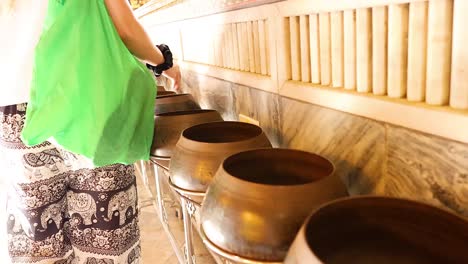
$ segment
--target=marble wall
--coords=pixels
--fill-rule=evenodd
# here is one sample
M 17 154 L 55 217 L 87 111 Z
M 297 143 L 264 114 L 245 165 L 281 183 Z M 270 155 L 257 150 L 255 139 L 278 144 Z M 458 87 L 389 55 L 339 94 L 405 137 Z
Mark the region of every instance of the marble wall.
M 427 202 L 449 209 L 468 217 L 468 145 L 441 138 L 342 112 L 294 100 L 274 94 L 191 72 L 184 72 L 182 90 L 193 94 L 204 108 L 212 108 L 220 111 L 226 120 L 237 120 L 240 113 L 258 120 L 272 142 L 274 146 L 299 149 L 321 154 L 334 162 L 338 174 L 347 186 L 350 195 L 365 194 L 375 194 L 409 198 Z

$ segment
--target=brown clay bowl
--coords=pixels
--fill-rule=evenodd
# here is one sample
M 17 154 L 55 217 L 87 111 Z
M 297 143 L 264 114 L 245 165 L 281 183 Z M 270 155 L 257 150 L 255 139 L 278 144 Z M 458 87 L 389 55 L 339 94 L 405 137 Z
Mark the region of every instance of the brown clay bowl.
M 190 197 L 195 201 L 200 203 L 219 166 L 225 158 L 235 153 L 251 149 L 262 148 L 271 148 L 271 144 L 265 134 L 260 127 L 246 123 L 229 121 L 231 122 L 216 122 L 197 125 L 183 131 L 181 136 L 176 145 L 170 164 L 170 176 L 171 184 L 182 194 Z
M 155 115 L 160 115 L 158 114 L 180 111 L 197 110 L 201 109 L 197 102 L 195 100 L 192 95 L 188 94 L 177 94 L 173 95 L 157 96 L 156 100 L 155 109 Z
M 223 121 L 221 115 L 215 110 L 191 110 L 187 111 L 179 111 L 160 114 L 155 116 L 155 121 L 154 136 L 151 151 L 151 156 L 159 158 L 170 158 L 183 130 L 192 126 L 204 123 Z
M 201 211 L 201 223 L 203 231 L 209 244 L 215 245 L 224 251 L 254 261 L 283 261 L 296 235 L 304 221 L 313 209 L 329 201 L 347 195 L 346 188 L 334 171 L 334 166 L 329 160 L 318 155 L 302 151 L 286 149 L 257 149 L 236 154 L 227 158 L 217 172 L 204 199 Z
M 329 263 L 333 264 L 352 263 L 377 263 L 381 264 L 400 263 L 408 264 L 431 263 L 468 263 L 468 221 L 447 211 L 419 202 L 396 198 L 371 196 L 363 196 L 337 200 L 325 205 L 313 212 L 301 229 L 288 254 L 285 263 L 290 264 L 310 264 Z

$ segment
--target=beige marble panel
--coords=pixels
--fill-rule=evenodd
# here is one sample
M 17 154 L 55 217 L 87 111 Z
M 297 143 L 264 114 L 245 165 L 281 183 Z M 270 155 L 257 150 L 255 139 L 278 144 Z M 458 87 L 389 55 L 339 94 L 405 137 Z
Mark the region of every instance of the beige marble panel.
M 387 128 L 388 133 L 387 137 L 388 143 L 388 168 L 385 180 L 379 183 L 376 191 L 382 194 L 403 197 L 420 200 L 439 206 L 447 208 L 464 215 L 468 217 L 468 145 L 416 132 L 402 128 L 388 125 Z
M 372 194 L 377 182 L 383 177 L 385 158 L 385 128 L 383 124 L 367 119 L 282 97 L 280 101 L 280 114 L 281 132 L 283 139 L 283 147 L 305 150 L 319 154 L 328 158 L 335 164 L 337 173 L 346 184 L 350 194 Z
M 260 125 L 274 146 L 279 146 L 281 141 L 281 137 L 279 129 L 279 108 L 278 95 L 266 92 L 245 86 L 233 84 L 232 88 L 235 110 L 237 114 L 242 114 L 259 121 Z

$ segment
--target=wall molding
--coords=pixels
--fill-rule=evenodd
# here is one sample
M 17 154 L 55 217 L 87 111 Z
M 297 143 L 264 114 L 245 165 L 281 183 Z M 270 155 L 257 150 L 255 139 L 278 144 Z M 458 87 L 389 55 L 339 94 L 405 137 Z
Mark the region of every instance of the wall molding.
M 468 115 L 463 111 L 453 109 L 449 107 L 431 106 L 421 103 L 409 103 L 405 100 L 371 95 L 354 91 L 343 90 L 330 87 L 304 83 L 295 81 L 287 81 L 278 94 L 282 96 L 352 114 L 408 128 L 466 143 L 468 143 Z

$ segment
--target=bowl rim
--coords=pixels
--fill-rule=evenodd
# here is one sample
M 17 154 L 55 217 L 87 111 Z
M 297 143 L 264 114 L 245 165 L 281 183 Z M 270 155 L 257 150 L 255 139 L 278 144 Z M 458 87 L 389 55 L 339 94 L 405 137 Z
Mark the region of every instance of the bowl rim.
M 191 110 L 182 110 L 169 112 L 165 112 L 157 114 L 154 116 L 155 118 L 162 117 L 167 118 L 174 117 L 188 116 L 200 114 L 213 113 L 217 113 L 220 115 L 218 111 L 213 109 L 193 109 Z
M 318 257 L 316 253 L 311 247 L 308 241 L 307 236 L 309 225 L 310 220 L 321 211 L 334 205 L 337 204 L 349 202 L 353 202 L 366 201 L 372 200 L 385 201 L 391 202 L 393 206 L 394 205 L 402 204 L 402 202 L 407 205 L 415 205 L 423 210 L 433 210 L 439 214 L 445 215 L 455 221 L 463 222 L 468 226 L 468 219 L 446 208 L 436 206 L 423 201 L 421 201 L 404 197 L 394 197 L 390 196 L 378 195 L 367 194 L 365 195 L 359 195 L 343 197 L 332 200 L 324 203 L 311 211 L 311 212 L 304 221 L 302 226 L 298 234 L 302 237 L 299 238 L 305 243 L 308 250 L 315 258 L 323 263 L 325 261 Z
M 225 147 L 237 147 L 247 149 L 272 147 L 271 143 L 261 127 L 256 125 L 238 121 L 219 121 L 215 122 L 211 122 L 199 124 L 185 129 L 182 132 L 176 146 L 188 151 L 192 151 L 198 152 L 198 150 L 203 149 L 203 152 L 210 153 L 223 152 Z M 187 131 L 201 127 L 215 124 L 222 125 L 228 125 L 239 124 L 243 126 L 257 129 L 259 133 L 258 132 L 255 136 L 240 140 L 227 142 L 207 142 L 190 139 L 185 136 L 186 132 Z M 265 139 L 265 144 L 252 147 L 249 147 L 249 144 L 263 139 L 261 138 Z
M 329 159 L 322 155 L 312 152 L 297 149 L 283 148 L 259 148 L 257 149 L 252 149 L 239 152 L 229 156 L 224 159 L 220 166 L 223 172 L 234 178 L 242 181 L 246 183 L 256 184 L 261 185 L 274 187 L 275 186 L 282 187 L 286 187 L 290 186 L 291 187 L 311 184 L 312 183 L 317 183 L 329 177 L 334 175 L 336 171 L 336 168 L 333 162 Z M 303 154 L 310 156 L 318 157 L 325 162 L 330 166 L 330 173 L 329 173 L 321 178 L 316 180 L 305 182 L 307 183 L 276 185 L 255 182 L 244 179 L 234 175 L 228 172 L 226 168 L 227 163 L 232 159 L 236 159 L 238 157 L 242 155 L 246 155 L 250 153 L 254 153 L 256 152 L 285 152 Z
M 322 183 L 328 180 L 333 180 L 332 177 L 339 177 L 336 174 L 336 168 L 334 164 L 327 158 L 321 155 L 314 153 L 301 150 L 284 148 L 257 148 L 239 152 L 225 158 L 219 167 L 214 176 L 210 185 L 212 185 L 216 182 L 224 187 L 228 188 L 231 191 L 236 191 L 237 188 L 232 187 L 239 187 L 239 185 L 247 186 L 251 186 L 251 188 L 259 192 L 257 193 L 266 192 L 289 192 L 293 190 L 298 191 L 309 191 L 311 187 Z M 274 185 L 254 182 L 239 178 L 232 175 L 225 170 L 224 165 L 225 161 L 231 157 L 237 155 L 241 154 L 245 152 L 252 152 L 255 151 L 292 151 L 303 152 L 308 154 L 316 155 L 328 161 L 332 168 L 331 172 L 326 176 L 314 181 L 311 181 L 306 183 L 290 185 Z M 259 198 L 253 193 L 243 193 L 243 197 Z M 343 181 L 340 179 L 336 179 L 338 180 L 344 185 Z M 218 178 L 222 177 L 224 179 L 222 181 Z M 209 185 L 207 192 L 209 191 L 210 187 Z

